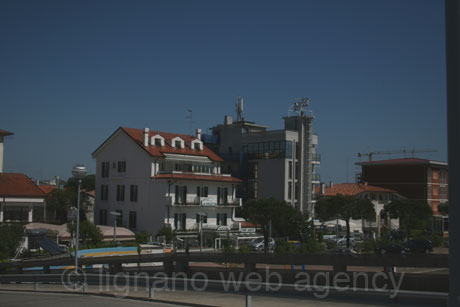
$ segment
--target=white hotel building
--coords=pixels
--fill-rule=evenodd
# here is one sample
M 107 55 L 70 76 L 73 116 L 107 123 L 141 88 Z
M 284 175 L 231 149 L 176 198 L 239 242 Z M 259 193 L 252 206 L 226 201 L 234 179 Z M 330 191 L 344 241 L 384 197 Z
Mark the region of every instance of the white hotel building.
M 197 129 L 196 137 L 185 135 L 153 131 L 147 128 L 139 129 L 120 127 L 103 143 L 92 154 L 97 166 L 96 179 L 95 223 L 102 225 L 113 225 L 116 217 L 109 212 L 116 211 L 121 214 L 117 219 L 117 226 L 123 226 L 135 231 L 144 231 L 154 236 L 163 225 L 170 225 L 173 230 L 184 233 L 199 229 L 199 216 L 203 214 L 203 228 L 212 229 L 238 227 L 238 222 L 234 220 L 235 209 L 241 205 L 241 199 L 235 197 L 236 186 L 240 183 L 239 179 L 221 173 L 221 158 L 205 146 L 201 140 L 201 130 Z

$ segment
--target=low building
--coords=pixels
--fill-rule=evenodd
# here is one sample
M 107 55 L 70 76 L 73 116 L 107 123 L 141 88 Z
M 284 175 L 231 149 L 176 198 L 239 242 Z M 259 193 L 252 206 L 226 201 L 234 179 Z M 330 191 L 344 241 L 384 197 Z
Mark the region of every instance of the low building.
M 154 235 L 165 225 L 170 226 L 176 234 L 186 236 L 190 234 L 195 236 L 202 220 L 204 229 L 239 227 L 239 222 L 234 219 L 235 209 L 241 206 L 241 199 L 235 196 L 236 186 L 240 183 L 239 179 L 221 173 L 221 158 L 205 146 L 201 139 L 201 130 L 197 129 L 196 137 L 187 135 L 154 131 L 148 128 L 140 129 L 120 127 L 91 154 L 96 160 L 96 191 L 94 217 L 95 223 L 101 225 L 113 225 L 117 219 L 117 225 L 125 227 L 137 232 L 142 231 Z
M 396 219 L 386 221 L 383 212 L 384 206 L 393 200 L 401 198 L 401 196 L 394 190 L 358 183 L 342 183 L 340 184 L 332 184 L 328 187 L 323 186 L 316 190 L 318 197 L 336 196 L 337 195 L 351 196 L 359 198 L 369 199 L 374 205 L 376 216 L 374 220 L 351 220 L 350 225 L 351 231 L 357 232 L 361 232 L 368 237 L 380 236 L 382 228 L 386 228 L 388 230 L 399 228 L 399 221 Z M 335 223 L 335 221 L 330 221 L 329 224 Z
M 13 222 L 26 223 L 42 221 L 44 220 L 44 206 L 45 194 L 30 178 L 23 174 L 17 173 L 0 173 L 0 222 Z

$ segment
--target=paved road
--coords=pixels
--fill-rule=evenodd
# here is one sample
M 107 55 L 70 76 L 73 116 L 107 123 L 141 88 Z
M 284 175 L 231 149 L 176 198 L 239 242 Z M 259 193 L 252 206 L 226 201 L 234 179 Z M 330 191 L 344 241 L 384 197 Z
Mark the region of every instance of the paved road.
M 123 306 L 127 306 L 127 305 L 136 307 L 147 306 L 161 307 L 180 306 L 180 305 L 156 303 L 157 302 L 147 302 L 114 298 L 93 296 L 89 295 L 67 294 L 33 293 L 17 292 L 8 292 L 0 291 L 0 301 L 2 306 L 17 306 L 26 307 L 55 306 L 78 307 L 107 306 L 114 307 Z

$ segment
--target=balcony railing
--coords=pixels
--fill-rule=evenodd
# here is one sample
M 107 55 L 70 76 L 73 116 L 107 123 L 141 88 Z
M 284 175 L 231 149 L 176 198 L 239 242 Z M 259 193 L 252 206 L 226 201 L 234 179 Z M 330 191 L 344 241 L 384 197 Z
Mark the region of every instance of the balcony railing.
M 312 181 L 320 182 L 320 174 L 313 174 L 312 177 Z
M 313 154 L 312 157 L 312 162 L 320 163 L 321 161 L 321 155 L 319 154 Z
M 169 205 L 176 206 L 200 206 L 204 207 L 227 206 L 241 206 L 242 202 L 241 203 L 241 198 L 236 198 L 232 199 L 231 197 L 228 197 L 227 202 L 220 201 L 218 203 L 217 198 L 201 197 L 187 197 L 187 198 L 185 202 L 176 202 L 176 200 L 172 197 L 167 197 L 167 202 Z

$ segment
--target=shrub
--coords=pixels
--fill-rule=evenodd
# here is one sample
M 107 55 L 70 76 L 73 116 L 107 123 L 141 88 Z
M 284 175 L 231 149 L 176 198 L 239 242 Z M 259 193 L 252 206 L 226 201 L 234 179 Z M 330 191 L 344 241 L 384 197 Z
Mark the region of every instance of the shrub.
M 165 226 L 159 230 L 157 234 L 157 237 L 162 236 L 166 237 L 165 238 L 165 243 L 168 244 L 172 243 L 174 236 L 173 232 L 170 226 Z
M 246 244 L 243 244 L 239 245 L 239 253 L 246 254 L 247 254 L 251 252 L 251 248 Z
M 139 232 L 135 234 L 135 241 L 140 244 L 148 242 L 150 238 L 150 235 L 148 233 L 144 232 Z

